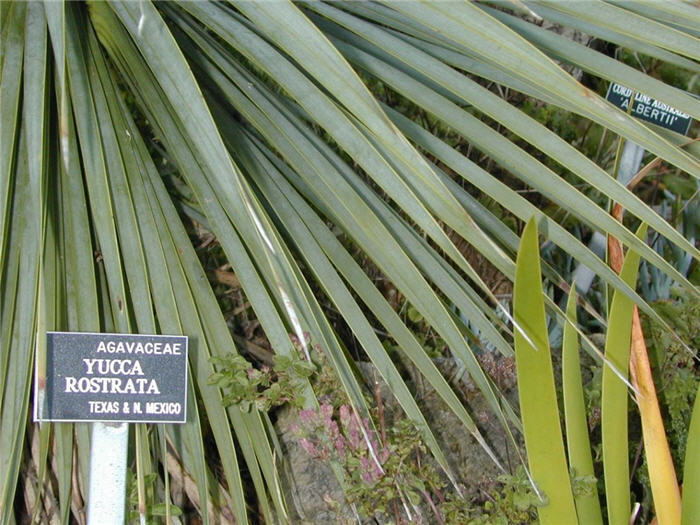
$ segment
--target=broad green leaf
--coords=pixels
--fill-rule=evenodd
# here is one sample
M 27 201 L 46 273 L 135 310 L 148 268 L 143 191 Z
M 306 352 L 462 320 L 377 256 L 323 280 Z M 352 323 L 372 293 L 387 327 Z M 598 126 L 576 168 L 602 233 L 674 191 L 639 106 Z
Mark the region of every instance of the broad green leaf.
M 577 294 L 573 285 L 569 296 L 566 310 L 568 321 L 564 329 L 562 349 L 562 383 L 564 414 L 566 431 L 566 438 L 569 466 L 576 476 L 591 476 L 595 478 L 588 428 L 579 355 L 579 343 L 575 328 L 577 322 L 576 309 Z M 590 495 L 582 494 L 574 497 L 579 524 L 602 524 L 603 520 L 597 493 L 594 489 Z
M 634 307 L 631 330 L 630 375 L 633 380 L 633 385 L 639 393 L 636 396 L 642 428 L 645 455 L 649 473 L 649 477 L 655 512 L 659 523 L 679 523 L 681 519 L 681 495 L 661 411 L 638 310 Z
M 513 294 L 513 308 L 515 320 L 525 332 L 526 336 L 519 331 L 515 332 L 515 351 L 517 367 L 518 389 L 524 438 L 531 474 L 537 490 L 546 497 L 546 503 L 538 507 L 539 523 L 546 524 L 576 523 L 576 512 L 564 448 L 546 324 L 544 305 L 542 297 L 539 246 L 536 221 L 534 217 L 528 221 L 523 233 L 516 263 L 516 275 Z
M 682 525 L 691 525 L 699 519 L 700 515 L 700 499 L 694 496 L 700 491 L 700 386 L 695 398 L 694 406 L 688 430 L 685 459 L 683 470 L 684 474 L 683 479 L 682 510 Z
M 617 373 L 626 379 L 628 375 L 632 319 L 634 304 L 627 297 L 615 291 L 612 298 L 608 319 L 608 329 L 605 345 L 605 358 L 616 368 L 617 372 L 605 365 L 603 369 L 601 400 L 601 423 L 604 477 L 609 524 L 614 525 L 628 524 L 631 511 L 629 480 L 628 437 L 628 389 Z M 619 276 L 631 286 L 636 285 L 639 262 L 639 257 L 634 251 L 628 251 Z M 647 230 L 643 225 L 638 233 L 641 239 Z

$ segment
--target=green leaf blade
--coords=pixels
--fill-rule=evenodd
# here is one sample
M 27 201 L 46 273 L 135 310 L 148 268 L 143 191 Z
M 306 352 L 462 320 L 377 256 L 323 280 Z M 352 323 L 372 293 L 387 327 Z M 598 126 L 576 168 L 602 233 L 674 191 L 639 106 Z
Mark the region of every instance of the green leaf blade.
M 634 304 L 629 298 L 616 291 L 613 295 L 608 320 L 608 331 L 605 344 L 605 360 L 602 379 L 601 408 L 601 423 L 603 460 L 608 516 L 610 525 L 623 525 L 628 523 L 631 512 L 629 481 L 628 435 L 628 387 L 626 381 L 628 376 L 632 320 Z M 630 286 L 636 286 L 639 261 L 639 254 L 630 250 L 623 261 L 620 277 Z M 647 228 L 643 225 L 637 233 L 642 238 Z
M 682 525 L 691 525 L 697 522 L 700 517 L 700 498 L 695 496 L 700 493 L 700 385 L 696 396 L 693 411 L 688 429 L 688 433 L 684 466 L 682 502 Z
M 541 524 L 551 524 L 576 523 L 576 513 L 564 449 L 546 325 L 542 288 L 540 282 L 540 261 L 536 222 L 533 217 L 528 223 L 522 235 L 516 265 L 516 276 L 513 295 L 513 306 L 515 322 L 525 331 L 527 337 L 517 330 L 515 334 L 515 346 L 518 380 L 518 388 L 525 441 L 532 478 L 539 489 L 547 496 L 548 504 L 537 508 Z
M 562 352 L 562 383 L 568 457 L 570 469 L 578 476 L 595 476 L 591 452 L 580 365 L 578 336 L 575 328 L 576 320 L 576 292 L 573 285 L 567 304 L 567 314 L 568 320 L 564 329 Z M 576 508 L 580 524 L 603 524 L 600 504 L 595 488 L 590 495 L 583 494 L 575 497 Z

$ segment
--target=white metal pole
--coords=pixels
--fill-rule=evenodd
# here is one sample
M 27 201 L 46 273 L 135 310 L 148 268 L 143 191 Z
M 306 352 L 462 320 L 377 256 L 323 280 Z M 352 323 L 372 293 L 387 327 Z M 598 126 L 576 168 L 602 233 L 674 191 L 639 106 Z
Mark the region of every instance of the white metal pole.
M 90 459 L 87 520 L 88 525 L 124 525 L 125 518 L 126 475 L 129 425 L 125 423 L 96 422 L 91 425 L 92 429 Z

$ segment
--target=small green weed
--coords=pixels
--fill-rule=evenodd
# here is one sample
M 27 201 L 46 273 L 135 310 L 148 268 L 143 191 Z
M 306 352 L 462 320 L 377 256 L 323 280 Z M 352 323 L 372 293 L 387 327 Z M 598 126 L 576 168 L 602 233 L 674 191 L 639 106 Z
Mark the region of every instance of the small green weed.
M 136 476 L 130 468 L 127 472 L 127 500 L 128 516 L 127 521 L 129 524 L 140 523 L 140 517 L 138 507 L 138 485 Z M 166 507 L 165 503 L 152 503 L 147 505 L 146 512 L 146 525 L 153 525 L 163 522 L 166 515 Z M 150 491 L 154 488 L 157 477 L 156 473 L 145 474 L 144 479 L 146 490 Z M 182 510 L 178 507 L 171 504 L 170 509 L 171 516 L 178 516 L 182 515 Z
M 218 366 L 219 371 L 210 376 L 209 383 L 220 387 L 225 394 L 223 398 L 224 407 L 236 404 L 244 411 L 250 411 L 253 407 L 258 410 L 266 412 L 272 407 L 282 405 L 287 403 L 299 407 L 303 406 L 305 400 L 299 393 L 303 378 L 309 378 L 315 371 L 315 366 L 307 361 L 298 358 L 279 355 L 275 356 L 273 368 L 263 364 L 258 370 L 240 354 L 230 354 L 224 357 L 212 357 L 212 362 Z

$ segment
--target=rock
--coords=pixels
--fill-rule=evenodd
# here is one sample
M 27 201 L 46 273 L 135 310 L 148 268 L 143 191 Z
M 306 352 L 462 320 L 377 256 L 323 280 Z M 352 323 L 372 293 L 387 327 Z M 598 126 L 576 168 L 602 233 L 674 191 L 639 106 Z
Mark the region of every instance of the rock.
M 285 493 L 289 506 L 297 515 L 292 517 L 293 523 L 314 524 L 339 523 L 357 523 L 351 508 L 345 504 L 342 490 L 328 462 L 310 457 L 301 447 L 289 428 L 298 420 L 298 410 L 285 407 L 278 411 L 275 424 L 285 455 L 284 463 Z M 419 375 L 411 364 L 406 367 L 410 379 L 408 385 L 415 395 L 460 484 L 460 488 L 467 501 L 481 501 L 485 491 L 489 491 L 495 485 L 497 476 L 502 473 L 489 456 L 428 384 Z M 517 465 L 519 461 L 500 424 L 492 414 L 483 398 L 470 381 L 468 374 L 459 379 L 460 397 L 468 399 L 468 411 L 503 465 Z M 379 391 L 383 402 L 387 427 L 404 416 L 388 387 L 380 377 L 371 363 L 358 363 L 358 367 L 369 385 L 373 385 L 376 377 L 379 383 Z M 438 359 L 436 363 L 447 379 L 455 375 L 456 367 L 452 359 Z M 430 510 L 424 509 L 423 516 L 431 516 Z M 382 523 L 374 519 L 371 523 Z M 505 386 L 512 389 L 512 383 Z M 515 396 L 511 390 L 510 397 Z
M 412 379 L 408 387 L 415 392 L 417 401 L 459 482 L 463 495 L 467 501 L 479 500 L 483 499 L 483 491 L 491 489 L 502 472 L 481 446 L 425 380 L 412 365 L 408 365 L 407 370 Z M 502 465 L 517 464 L 518 460 L 511 443 L 508 443 L 504 430 L 471 380 L 466 372 L 457 380 L 460 398 L 468 400 L 467 411 L 477 425 L 482 435 L 495 453 Z M 440 358 L 435 360 L 436 365 L 446 378 L 456 377 L 457 368 L 452 358 Z M 403 413 L 382 380 L 382 397 L 389 400 L 387 412 L 403 418 Z M 369 363 L 360 363 L 360 368 L 366 376 L 372 377 L 374 367 Z
M 302 449 L 290 428 L 298 419 L 298 408 L 284 407 L 278 410 L 275 424 L 284 454 L 283 464 L 285 469 L 282 474 L 284 485 L 284 493 L 290 512 L 294 511 L 297 516 L 290 516 L 292 522 L 307 525 L 335 523 L 342 523 L 345 519 L 349 520 L 352 516 L 351 510 L 344 502 L 343 492 L 328 462 L 311 457 Z M 332 508 L 337 504 L 340 510 Z

